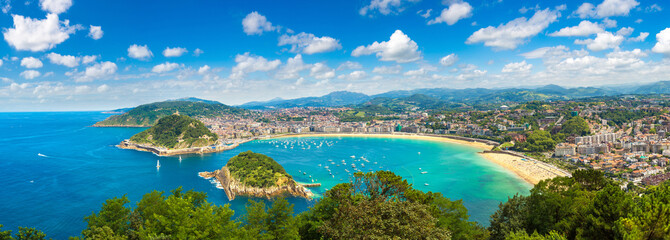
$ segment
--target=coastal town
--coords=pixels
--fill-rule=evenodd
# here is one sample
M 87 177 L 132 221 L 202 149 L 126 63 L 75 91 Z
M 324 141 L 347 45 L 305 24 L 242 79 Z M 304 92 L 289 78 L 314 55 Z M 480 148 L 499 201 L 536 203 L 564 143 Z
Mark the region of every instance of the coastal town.
M 667 97 L 647 97 L 625 96 L 608 99 L 594 99 L 548 102 L 535 101 L 524 103 L 503 104 L 487 110 L 443 110 L 415 108 L 400 112 L 371 113 L 356 107 L 308 107 L 253 111 L 248 116 L 232 115 L 200 119 L 213 132 L 219 135 L 225 144 L 235 144 L 252 139 L 291 134 L 412 134 L 459 137 L 466 139 L 479 139 L 499 143 L 496 149 L 525 156 L 524 161 L 541 161 L 560 167 L 566 171 L 589 168 L 603 171 L 609 177 L 639 186 L 657 184 L 670 178 L 667 170 L 670 153 L 670 117 Z

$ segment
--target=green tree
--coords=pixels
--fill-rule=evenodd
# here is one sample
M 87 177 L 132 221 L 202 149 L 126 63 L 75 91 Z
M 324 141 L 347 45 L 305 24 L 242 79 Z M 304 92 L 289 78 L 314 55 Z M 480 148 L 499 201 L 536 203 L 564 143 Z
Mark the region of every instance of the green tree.
M 588 123 L 583 118 L 579 116 L 576 116 L 569 119 L 563 124 L 560 132 L 569 135 L 584 136 L 590 134 L 590 129 Z

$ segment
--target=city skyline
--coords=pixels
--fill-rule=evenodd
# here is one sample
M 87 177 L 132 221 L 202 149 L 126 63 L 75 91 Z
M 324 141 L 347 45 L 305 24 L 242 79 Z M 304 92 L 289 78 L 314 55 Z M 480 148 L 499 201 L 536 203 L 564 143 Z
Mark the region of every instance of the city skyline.
M 215 100 L 232 105 L 253 101 L 323 95 L 335 91 L 347 91 L 375 94 L 393 90 L 424 88 L 498 88 L 555 84 L 563 86 L 599 86 L 611 84 L 637 84 L 670 79 L 670 22 L 663 16 L 668 4 L 660 1 L 622 0 L 567 1 L 562 5 L 549 5 L 545 2 L 446 0 L 442 1 L 398 0 L 346 1 L 333 3 L 256 1 L 234 2 L 204 1 L 198 3 L 169 1 L 158 4 L 117 1 L 112 2 L 64 0 L 19 1 L 1 0 L 0 24 L 4 41 L 0 48 L 0 111 L 99 110 L 191 96 Z

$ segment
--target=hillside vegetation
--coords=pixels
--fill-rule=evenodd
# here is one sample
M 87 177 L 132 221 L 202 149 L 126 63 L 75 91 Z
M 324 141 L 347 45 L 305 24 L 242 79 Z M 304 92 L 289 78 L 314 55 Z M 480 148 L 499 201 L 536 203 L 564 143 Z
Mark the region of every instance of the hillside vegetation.
M 185 100 L 183 101 L 171 101 L 159 102 L 141 105 L 132 109 L 125 113 L 120 115 L 114 115 L 109 117 L 103 121 L 96 123 L 95 126 L 153 126 L 161 118 L 177 112 L 182 115 L 186 115 L 192 117 L 214 117 L 226 114 L 240 114 L 245 112 L 245 110 L 229 106 L 216 102 L 209 101 L 203 102 Z
M 162 118 L 152 127 L 131 137 L 130 141 L 135 143 L 150 144 L 154 146 L 167 148 L 170 149 L 177 149 L 195 147 L 201 147 L 215 144 L 218 139 L 218 136 L 207 129 L 203 123 L 188 116 L 180 115 L 170 115 Z
M 280 186 L 293 178 L 288 174 L 286 172 L 282 166 L 278 164 L 275 160 L 265 155 L 259 153 L 255 153 L 251 151 L 247 151 L 239 154 L 229 160 L 226 166 L 229 170 L 232 176 L 245 185 L 253 187 L 263 187 Z

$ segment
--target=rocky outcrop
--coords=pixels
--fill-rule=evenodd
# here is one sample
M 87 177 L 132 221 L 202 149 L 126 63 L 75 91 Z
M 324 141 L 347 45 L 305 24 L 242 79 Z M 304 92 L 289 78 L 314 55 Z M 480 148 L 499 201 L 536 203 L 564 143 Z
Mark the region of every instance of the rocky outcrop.
M 279 196 L 285 196 L 287 195 L 297 197 L 301 197 L 309 199 L 313 196 L 312 192 L 292 179 L 278 186 L 274 186 L 265 188 L 262 188 L 247 186 L 232 177 L 228 168 L 224 166 L 222 169 L 211 172 L 200 172 L 199 175 L 204 178 L 208 179 L 213 177 L 218 181 L 225 192 L 229 200 L 233 200 L 237 195 L 264 198 L 268 198 L 268 199 Z

